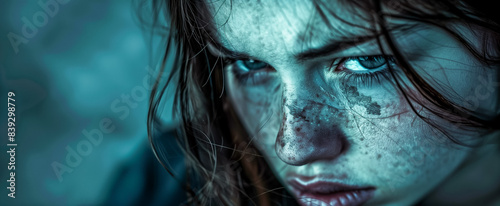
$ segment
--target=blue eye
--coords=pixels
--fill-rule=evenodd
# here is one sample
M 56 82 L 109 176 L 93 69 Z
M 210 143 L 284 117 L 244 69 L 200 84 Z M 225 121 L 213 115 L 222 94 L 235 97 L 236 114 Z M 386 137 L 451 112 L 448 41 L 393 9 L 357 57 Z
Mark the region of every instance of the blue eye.
M 333 64 L 334 68 L 333 71 L 338 73 L 342 75 L 342 81 L 347 82 L 355 83 L 361 86 L 369 86 L 375 83 L 382 83 L 385 81 L 391 81 L 388 66 L 390 65 L 393 68 L 397 68 L 394 58 L 391 56 L 376 55 L 374 56 L 368 56 L 348 57 L 338 60 L 338 62 Z
M 246 59 L 244 60 L 235 60 L 232 72 L 239 81 L 243 84 L 250 86 L 265 85 L 270 79 L 272 75 L 269 75 L 275 71 L 273 67 L 267 63 L 261 61 L 250 59 Z
M 357 60 L 361 66 L 362 66 L 368 69 L 374 69 L 378 68 L 382 66 L 387 62 L 386 58 L 385 58 L 381 56 L 367 56 L 365 57 L 358 57 Z
M 345 69 L 356 72 L 372 72 L 380 70 L 383 70 L 385 65 L 389 62 L 393 62 L 392 58 L 387 58 L 383 56 L 364 56 L 360 57 L 351 57 L 344 60 L 342 64 L 343 69 Z
M 250 71 L 254 71 L 267 68 L 270 66 L 266 63 L 261 61 L 250 59 L 247 60 L 237 60 L 236 63 L 239 68 L 243 70 Z

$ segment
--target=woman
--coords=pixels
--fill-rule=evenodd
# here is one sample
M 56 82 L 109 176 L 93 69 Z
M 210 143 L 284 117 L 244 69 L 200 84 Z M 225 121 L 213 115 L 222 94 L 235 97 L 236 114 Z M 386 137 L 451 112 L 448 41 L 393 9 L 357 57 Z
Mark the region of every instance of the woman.
M 477 1 L 426 1 L 422 0 L 392 1 L 286 1 L 272 0 L 250 1 L 169 1 L 157 0 L 153 2 L 156 20 L 161 21 L 163 11 L 169 23 L 164 65 L 173 69 L 168 79 L 159 77 L 152 94 L 148 123 L 151 138 L 154 130 L 158 106 L 167 84 L 176 84 L 176 110 L 182 119 L 182 134 L 179 142 L 184 151 L 190 179 L 186 184 L 190 204 L 259 205 L 291 204 L 296 201 L 301 205 L 432 205 L 441 204 L 484 205 L 500 203 L 499 134 L 499 21 L 488 5 Z M 176 57 L 172 65 L 166 61 L 168 54 Z M 155 152 L 162 150 L 153 144 Z

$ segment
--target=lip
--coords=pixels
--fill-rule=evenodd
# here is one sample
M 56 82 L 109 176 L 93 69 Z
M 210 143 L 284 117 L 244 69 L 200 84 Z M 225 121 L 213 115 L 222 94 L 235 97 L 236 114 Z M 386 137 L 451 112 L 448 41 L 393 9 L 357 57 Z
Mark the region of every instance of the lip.
M 305 206 L 315 205 L 322 206 L 354 206 L 361 205 L 373 197 L 375 189 L 374 187 L 362 187 L 342 184 L 337 182 L 321 180 L 322 181 L 314 181 L 315 178 L 307 177 L 295 177 L 288 180 L 289 185 L 292 186 L 292 192 L 296 197 L 300 205 Z

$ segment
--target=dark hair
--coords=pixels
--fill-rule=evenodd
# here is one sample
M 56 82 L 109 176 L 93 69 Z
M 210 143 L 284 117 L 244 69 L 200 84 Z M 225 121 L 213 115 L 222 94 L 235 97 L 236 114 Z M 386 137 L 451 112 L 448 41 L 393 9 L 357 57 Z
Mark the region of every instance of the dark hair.
M 158 154 L 161 149 L 156 147 L 153 137 L 160 126 L 157 111 L 167 86 L 173 83 L 176 87 L 174 105 L 175 114 L 180 115 L 181 124 L 178 142 L 185 155 L 188 177 L 194 177 L 186 182 L 189 198 L 188 203 L 204 205 L 211 203 L 229 205 L 239 205 L 249 201 L 261 205 L 270 205 L 287 198 L 282 187 L 274 178 L 264 159 L 250 142 L 246 132 L 235 114 L 231 105 L 227 100 L 224 91 L 223 72 L 224 62 L 207 52 L 207 43 L 216 43 L 213 35 L 215 31 L 210 12 L 204 0 L 152 0 L 146 1 L 142 0 L 141 8 L 149 2 L 154 26 L 161 25 L 161 21 L 168 24 L 156 28 L 165 33 L 166 43 L 162 65 L 159 72 L 159 76 L 152 90 L 148 115 L 148 134 L 153 150 L 160 161 L 165 166 Z M 450 101 L 424 80 L 408 62 L 392 40 L 391 33 L 386 24 L 386 18 L 403 19 L 420 22 L 438 27 L 445 30 L 465 46 L 478 60 L 486 65 L 498 67 L 500 60 L 500 35 L 499 18 L 494 7 L 489 6 L 487 1 L 464 1 L 386 0 L 352 1 L 342 0 L 341 3 L 352 8 L 361 9 L 368 15 L 373 27 L 369 30 L 380 37 L 379 41 L 384 40 L 391 50 L 397 63 L 423 99 L 407 92 L 408 85 L 403 84 L 400 77 L 391 72 L 395 85 L 411 105 L 411 101 L 428 104 L 420 104 L 429 112 L 464 129 L 482 129 L 486 131 L 492 131 L 500 129 L 496 123 L 500 120 L 498 115 L 487 119 L 482 118 L 478 113 Z M 449 24 L 460 23 L 470 27 L 484 30 L 482 45 L 474 45 Z M 331 15 L 342 20 L 321 1 L 313 1 L 316 9 L 322 16 Z M 419 117 L 445 134 L 449 132 L 415 110 L 412 104 L 413 110 Z M 165 67 L 171 64 L 168 78 L 163 77 Z M 173 63 L 167 62 L 168 55 L 176 55 Z M 464 144 L 450 135 L 446 136 L 457 144 Z M 396 12 L 382 12 L 382 6 Z

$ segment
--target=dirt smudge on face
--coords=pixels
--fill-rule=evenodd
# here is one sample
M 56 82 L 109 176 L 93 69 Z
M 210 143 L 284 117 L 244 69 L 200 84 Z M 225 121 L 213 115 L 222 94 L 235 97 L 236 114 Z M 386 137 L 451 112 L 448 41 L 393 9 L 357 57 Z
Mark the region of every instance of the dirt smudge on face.
M 345 89 L 346 93 L 345 95 L 350 103 L 357 104 L 365 107 L 368 114 L 375 115 L 380 115 L 381 113 L 381 106 L 376 102 L 372 101 L 372 97 L 361 94 L 359 92 L 357 88 L 353 86 L 347 86 Z

